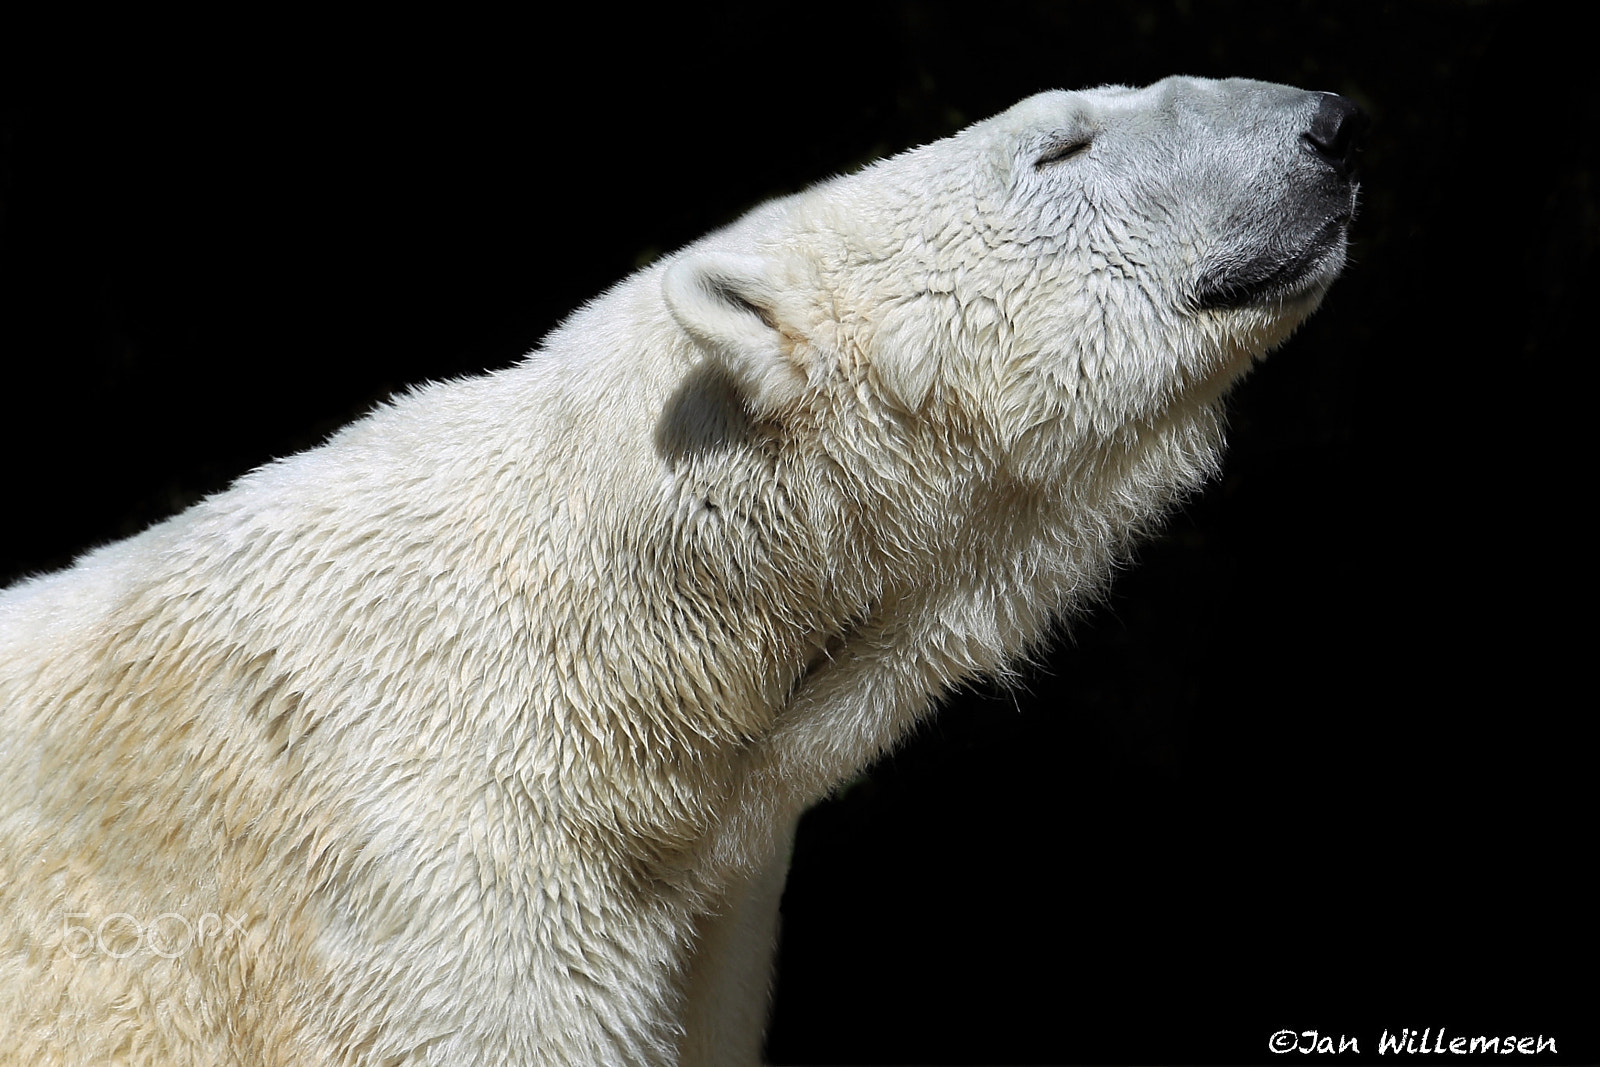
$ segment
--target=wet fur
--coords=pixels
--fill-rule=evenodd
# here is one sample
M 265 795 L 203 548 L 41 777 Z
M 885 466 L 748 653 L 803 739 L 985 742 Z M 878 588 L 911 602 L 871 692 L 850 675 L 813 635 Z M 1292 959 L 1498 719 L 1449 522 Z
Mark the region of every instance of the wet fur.
M 0 1064 L 636 1064 L 752 1061 L 758 1054 L 770 944 L 789 831 L 800 811 L 896 742 L 953 685 L 1004 669 L 1096 590 L 1133 539 L 1216 469 L 1220 396 L 1313 309 L 1343 260 L 1343 233 L 1292 286 L 1257 300 L 1277 250 L 1348 214 L 1354 195 L 1296 141 L 1318 97 L 1282 87 L 1176 79 L 1147 89 L 1043 94 L 954 137 L 781 201 L 635 275 L 577 313 L 522 364 L 496 375 L 418 388 L 309 452 L 263 468 L 178 517 L 0 597 Z M 122 949 L 159 915 L 221 924 L 174 956 Z M 1225 287 L 1231 270 L 1250 282 L 1252 303 L 1197 307 L 1197 286 Z M 74 926 L 105 935 L 88 953 Z

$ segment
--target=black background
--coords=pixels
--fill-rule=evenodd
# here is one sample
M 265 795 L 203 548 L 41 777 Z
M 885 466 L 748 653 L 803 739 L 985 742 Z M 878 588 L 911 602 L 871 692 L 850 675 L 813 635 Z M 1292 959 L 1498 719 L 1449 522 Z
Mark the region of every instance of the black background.
M 1264 78 L 1351 95 L 1374 119 L 1350 266 L 1319 314 L 1234 394 L 1226 475 L 1181 512 L 1018 690 L 983 688 L 954 700 L 902 750 L 808 817 L 796 849 L 769 1050 L 777 1062 L 1276 1062 L 1266 1043 L 1281 1028 L 1355 1037 L 1369 1060 L 1384 1028 L 1554 1035 L 1566 1061 L 1600 1058 L 1595 1019 L 1593 691 L 1589 521 L 1596 91 L 1569 44 L 1587 32 L 1552 8 L 1504 3 L 1100 3 L 816 6 L 519 15 L 496 22 L 390 14 L 368 23 L 246 17 L 19 28 L 0 36 L 0 472 L 0 580 L 63 565 L 88 546 L 132 533 L 268 459 L 307 447 L 397 387 L 511 364 L 567 312 L 643 262 L 729 220 L 754 202 L 951 131 L 1043 88 L 1148 82 L 1170 73 Z

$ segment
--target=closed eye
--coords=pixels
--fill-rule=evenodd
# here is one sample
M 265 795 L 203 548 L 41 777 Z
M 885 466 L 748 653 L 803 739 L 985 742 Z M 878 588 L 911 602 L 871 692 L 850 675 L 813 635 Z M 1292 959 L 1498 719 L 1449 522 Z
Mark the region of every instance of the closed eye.
M 1081 154 L 1089 148 L 1092 142 L 1090 138 L 1085 137 L 1052 146 L 1036 159 L 1035 164 L 1036 169 L 1050 165 Z

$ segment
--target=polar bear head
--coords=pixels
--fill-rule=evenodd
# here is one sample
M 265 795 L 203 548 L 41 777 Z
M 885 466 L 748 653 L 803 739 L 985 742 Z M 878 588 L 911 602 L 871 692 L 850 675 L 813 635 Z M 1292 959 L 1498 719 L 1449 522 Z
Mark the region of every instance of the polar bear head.
M 1149 87 L 1042 93 L 951 137 L 763 207 L 676 257 L 664 275 L 665 296 L 678 324 L 733 375 L 754 410 L 777 414 L 853 402 L 929 419 L 959 418 L 988 427 L 997 442 L 1019 442 L 1045 427 L 1064 446 L 1159 419 L 1176 404 L 1208 405 L 1255 359 L 1283 340 L 1315 308 L 1345 260 L 1347 226 L 1357 202 L 1353 155 L 1363 118 L 1345 98 L 1252 81 L 1170 78 Z

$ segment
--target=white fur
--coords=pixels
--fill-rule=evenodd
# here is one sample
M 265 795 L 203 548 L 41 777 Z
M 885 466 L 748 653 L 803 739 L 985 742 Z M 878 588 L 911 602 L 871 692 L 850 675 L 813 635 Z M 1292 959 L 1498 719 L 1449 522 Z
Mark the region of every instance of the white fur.
M 890 746 L 953 684 L 1004 668 L 1096 589 L 1131 539 L 1215 468 L 1223 390 L 1313 309 L 1343 260 L 1343 233 L 1295 283 L 1242 307 L 1192 311 L 1196 278 L 1269 256 L 1331 219 L 1324 173 L 1297 140 L 1317 97 L 1280 87 L 1174 79 L 1146 89 L 1043 94 L 950 138 L 772 204 L 629 279 L 577 313 L 517 368 L 416 390 L 307 453 L 267 466 L 178 517 L 0 597 L 0 1064 L 643 1064 L 751 1061 L 758 1053 L 774 909 L 793 821 L 803 808 Z M 160 916 L 170 958 L 128 944 Z M 221 930 L 185 943 L 177 931 L 210 915 Z M 1041 163 L 1055 145 L 1087 135 L 1085 152 Z

